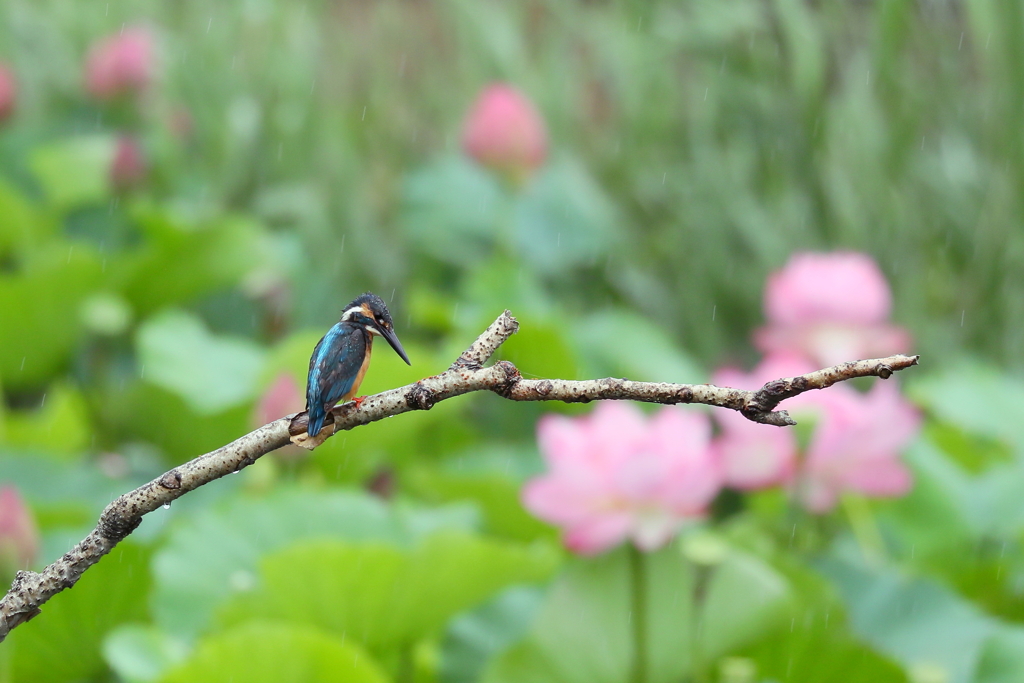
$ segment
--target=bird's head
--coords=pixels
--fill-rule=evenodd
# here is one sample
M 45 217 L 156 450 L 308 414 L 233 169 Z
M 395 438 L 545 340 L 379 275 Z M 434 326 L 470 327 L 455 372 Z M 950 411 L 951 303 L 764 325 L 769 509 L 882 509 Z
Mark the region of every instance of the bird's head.
M 380 297 L 368 292 L 359 296 L 346 307 L 341 317 L 341 322 L 347 322 L 362 326 L 369 334 L 383 336 L 394 350 L 407 364 L 412 365 L 395 333 L 392 319 L 385 303 Z

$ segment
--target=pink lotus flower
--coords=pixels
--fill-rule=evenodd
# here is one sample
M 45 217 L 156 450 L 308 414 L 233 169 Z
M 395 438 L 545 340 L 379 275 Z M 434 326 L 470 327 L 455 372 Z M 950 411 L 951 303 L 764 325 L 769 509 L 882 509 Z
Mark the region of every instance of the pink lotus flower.
M 484 166 L 518 181 L 522 181 L 544 162 L 547 154 L 547 132 L 542 118 L 530 100 L 517 89 L 509 85 L 500 83 L 489 86 L 480 94 L 467 115 L 464 126 L 462 140 L 463 148 L 468 155 Z
M 716 410 L 713 414 L 722 431 L 714 443 L 714 448 L 722 466 L 725 486 L 742 490 L 755 490 L 786 484 L 791 480 L 797 461 L 797 446 L 796 435 L 792 429 L 754 423 L 737 412 L 729 410 Z M 800 375 L 815 370 L 805 359 L 793 354 L 780 354 L 766 358 L 750 375 L 731 368 L 720 369 L 712 378 L 713 384 L 747 390 L 758 390 L 768 381 Z M 788 401 L 781 408 L 796 411 L 809 400 L 810 394 L 804 394 Z
M 710 422 L 704 414 L 675 407 L 664 407 L 649 419 L 631 403 L 603 402 L 589 415 L 578 418 L 547 415 L 538 424 L 538 440 L 550 472 L 527 483 L 522 494 L 525 507 L 537 517 L 563 527 L 566 547 L 581 554 L 594 554 L 610 549 L 628 538 L 646 552 L 666 544 L 685 522 L 702 517 L 721 486 L 721 473 L 710 446 Z
M 0 568 L 9 578 L 17 570 L 29 567 L 39 552 L 39 533 L 31 513 L 16 489 L 11 485 L 0 487 Z
M 93 45 L 87 58 L 85 70 L 86 89 L 93 96 L 100 99 L 111 99 L 119 96 L 144 90 L 152 80 L 154 65 L 153 53 L 154 41 L 152 34 L 144 28 L 129 28 L 118 34 L 106 37 Z
M 808 510 L 819 513 L 833 509 L 842 491 L 851 491 L 874 497 L 898 497 L 908 492 L 912 485 L 912 475 L 900 458 L 900 453 L 919 432 L 921 421 L 919 412 L 903 398 L 897 385 L 891 381 L 877 382 L 866 395 L 842 384 L 816 393 L 815 402 L 820 411 L 820 417 L 796 482 L 796 494 Z
M 110 169 L 110 176 L 113 187 L 120 191 L 130 189 L 138 185 L 145 179 L 147 172 L 147 164 L 142 147 L 136 139 L 130 136 L 123 135 L 119 137 Z
M 784 268 L 769 277 L 765 297 L 765 311 L 769 324 L 755 333 L 755 344 L 767 354 L 783 351 L 799 351 L 817 363 L 828 366 L 849 360 L 888 355 L 909 349 L 910 339 L 906 330 L 887 324 L 891 308 L 891 294 L 884 276 L 871 258 L 863 254 L 851 252 L 802 253 L 792 256 Z
M 15 107 L 17 90 L 16 81 L 12 71 L 6 64 L 0 64 L 0 122 L 4 121 L 12 115 Z

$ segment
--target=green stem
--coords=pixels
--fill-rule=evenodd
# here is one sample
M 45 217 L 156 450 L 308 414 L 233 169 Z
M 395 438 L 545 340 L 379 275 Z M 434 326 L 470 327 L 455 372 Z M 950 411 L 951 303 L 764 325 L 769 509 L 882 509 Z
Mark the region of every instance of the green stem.
M 691 607 L 691 624 L 690 628 L 691 640 L 691 653 L 692 673 L 690 680 L 694 683 L 702 683 L 706 680 L 705 675 L 702 648 L 702 623 L 708 588 L 713 571 L 713 567 L 704 564 L 693 562 L 693 589 Z
M 634 545 L 628 544 L 628 552 L 630 564 L 631 590 L 631 619 L 633 642 L 633 664 L 630 679 L 631 683 L 647 683 L 647 619 L 646 615 L 647 581 L 643 555 Z

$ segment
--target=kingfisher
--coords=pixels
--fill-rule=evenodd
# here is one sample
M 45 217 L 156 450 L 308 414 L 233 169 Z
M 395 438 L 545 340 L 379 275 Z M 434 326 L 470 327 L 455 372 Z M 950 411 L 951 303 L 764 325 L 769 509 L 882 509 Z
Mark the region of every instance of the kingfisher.
M 328 412 L 337 404 L 351 399 L 357 392 L 369 365 L 374 336 L 382 336 L 407 365 L 411 363 L 394 331 L 392 319 L 384 301 L 377 295 L 368 292 L 361 295 L 346 306 L 339 321 L 319 341 L 311 355 L 307 384 L 308 436 L 315 436 L 321 431 Z M 356 398 L 357 405 L 362 401 Z

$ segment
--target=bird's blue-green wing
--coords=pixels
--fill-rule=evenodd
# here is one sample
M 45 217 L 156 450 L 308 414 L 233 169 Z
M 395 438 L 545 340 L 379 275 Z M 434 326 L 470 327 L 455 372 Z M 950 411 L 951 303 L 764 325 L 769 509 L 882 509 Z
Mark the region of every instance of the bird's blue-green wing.
M 311 357 L 307 385 L 307 409 L 309 413 L 309 423 L 308 434 L 313 435 L 319 432 L 328 412 L 334 405 L 351 391 L 366 353 L 365 333 L 356 326 L 346 323 L 338 323 L 328 331 L 315 348 Z

